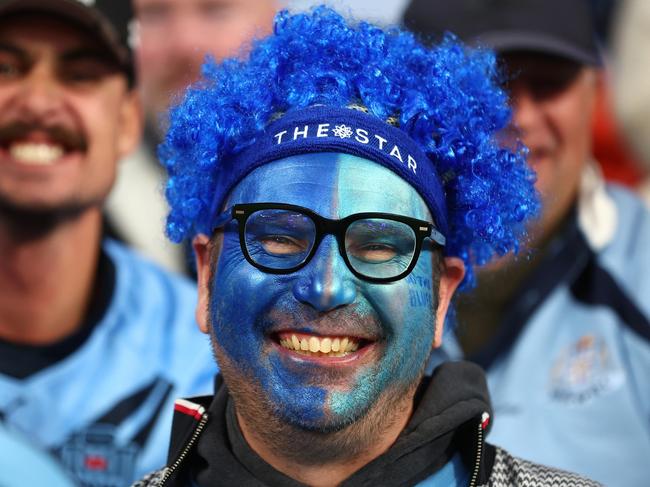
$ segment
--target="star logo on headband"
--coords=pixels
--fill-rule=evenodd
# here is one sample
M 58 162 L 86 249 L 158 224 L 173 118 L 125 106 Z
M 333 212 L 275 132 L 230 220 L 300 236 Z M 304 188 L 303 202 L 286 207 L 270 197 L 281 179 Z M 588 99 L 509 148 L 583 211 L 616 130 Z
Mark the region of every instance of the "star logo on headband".
M 332 132 L 336 137 L 343 138 L 351 138 L 353 134 L 352 129 L 348 126 L 343 124 L 341 125 L 336 125 Z

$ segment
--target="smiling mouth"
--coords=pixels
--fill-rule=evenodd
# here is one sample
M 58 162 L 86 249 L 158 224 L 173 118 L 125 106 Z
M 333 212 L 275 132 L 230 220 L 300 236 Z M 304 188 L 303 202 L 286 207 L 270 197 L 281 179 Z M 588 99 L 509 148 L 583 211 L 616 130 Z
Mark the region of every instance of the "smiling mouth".
M 344 357 L 354 354 L 371 342 L 356 337 L 346 336 L 319 336 L 301 333 L 290 333 L 284 332 L 276 335 L 276 341 L 282 348 L 300 355 L 316 357 Z
M 14 161 L 22 164 L 38 166 L 52 165 L 64 155 L 66 151 L 62 145 L 56 143 L 44 142 L 16 141 L 9 145 L 8 152 Z
M 67 156 L 87 151 L 87 143 L 82 133 L 61 125 L 46 126 L 38 122 L 32 123 L 21 121 L 15 121 L 4 125 L 0 126 L 0 149 L 10 157 L 11 161 L 17 164 L 32 166 L 50 166 L 65 160 Z

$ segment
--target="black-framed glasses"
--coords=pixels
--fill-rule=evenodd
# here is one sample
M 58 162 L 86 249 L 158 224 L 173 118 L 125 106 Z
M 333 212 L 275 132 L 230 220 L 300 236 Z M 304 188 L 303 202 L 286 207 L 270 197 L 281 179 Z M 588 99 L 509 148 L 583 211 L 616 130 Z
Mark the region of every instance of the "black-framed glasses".
M 306 208 L 294 205 L 277 203 L 252 203 L 235 205 L 223 212 L 215 221 L 214 229 L 222 227 L 234 218 L 238 222 L 240 246 L 243 254 L 250 264 L 265 272 L 273 274 L 286 274 L 294 272 L 305 266 L 312 258 L 325 235 L 334 235 L 337 241 L 339 252 L 348 267 L 355 276 L 371 282 L 384 283 L 400 280 L 410 273 L 416 265 L 425 238 L 429 238 L 439 246 L 445 246 L 445 238 L 430 222 L 400 215 L 376 212 L 357 213 L 338 220 L 325 218 Z

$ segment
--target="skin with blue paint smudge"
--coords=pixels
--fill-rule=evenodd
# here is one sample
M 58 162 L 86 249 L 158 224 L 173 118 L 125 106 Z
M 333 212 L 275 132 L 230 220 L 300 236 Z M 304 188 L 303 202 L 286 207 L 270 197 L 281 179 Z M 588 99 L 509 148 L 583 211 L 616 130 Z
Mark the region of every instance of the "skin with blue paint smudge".
M 270 407 L 286 422 L 305 429 L 336 430 L 364 416 L 382 395 L 407 390 L 418 381 L 434 341 L 435 302 L 428 306 L 413 306 L 410 296 L 417 282 L 432 282 L 432 250 L 424 248 L 410 278 L 387 284 L 372 284 L 354 277 L 342 260 L 334 236 L 326 236 L 309 264 L 295 273 L 287 275 L 272 275 L 253 268 L 241 254 L 236 223 L 232 223 L 225 228 L 213 280 L 209 308 L 211 331 L 218 356 L 230 364 L 242 381 L 254 381 L 263 392 Z M 342 218 L 351 214 L 369 211 L 389 212 L 432 221 L 427 205 L 411 186 L 389 170 L 373 162 L 349 155 L 329 153 L 294 156 L 268 164 L 253 171 L 231 193 L 227 206 L 237 203 L 268 202 L 291 203 L 309 208 L 328 218 Z M 371 337 L 377 344 L 361 363 L 344 371 L 330 370 L 310 362 L 288 359 L 273 341 L 272 332 L 288 329 L 321 335 L 346 335 Z

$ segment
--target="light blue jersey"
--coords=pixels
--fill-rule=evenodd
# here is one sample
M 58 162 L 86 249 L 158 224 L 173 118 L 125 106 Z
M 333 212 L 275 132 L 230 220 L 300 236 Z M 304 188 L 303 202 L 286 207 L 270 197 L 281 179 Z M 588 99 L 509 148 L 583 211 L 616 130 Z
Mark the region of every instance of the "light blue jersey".
M 62 471 L 60 465 L 57 465 L 52 457 L 31 445 L 28 440 L 8 431 L 0 424 L 0 465 L 0 486 L 7 487 L 41 486 L 56 487 L 74 487 L 72 480 Z
M 416 485 L 416 487 L 460 487 L 469 485 L 470 474 L 463 462 L 459 453 L 457 453 L 438 471 L 426 479 Z
M 208 338 L 199 331 L 194 318 L 197 291 L 186 279 L 172 276 L 113 241 L 106 241 L 103 248 L 115 267 L 115 284 L 109 307 L 88 338 L 77 350 L 58 362 L 21 380 L 0 374 L 0 417 L 8 429 L 17 430 L 58 458 L 71 476 L 86 486 L 121 487 L 165 464 L 174 398 L 211 392 L 216 368 Z
M 482 365 L 487 366 L 489 386 L 494 408 L 495 421 L 488 440 L 522 458 L 579 473 L 612 487 L 649 486 L 648 473 L 650 452 L 650 213 L 634 195 L 619 188 L 608 188 L 607 195 L 614 212 L 610 220 L 611 230 L 590 226 L 579 210 L 574 228 L 542 264 L 534 279 L 513 305 L 514 313 L 506 317 L 499 344 L 482 356 Z

